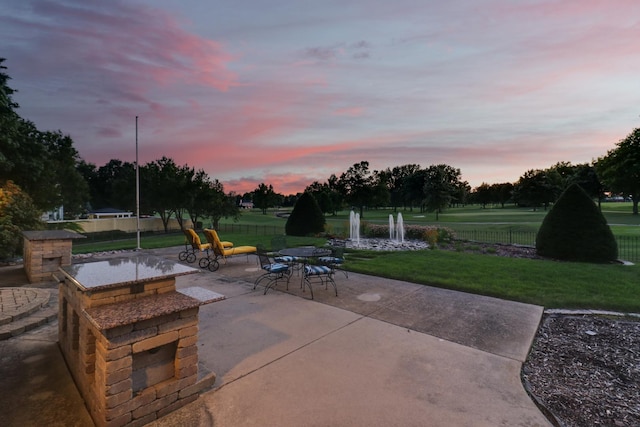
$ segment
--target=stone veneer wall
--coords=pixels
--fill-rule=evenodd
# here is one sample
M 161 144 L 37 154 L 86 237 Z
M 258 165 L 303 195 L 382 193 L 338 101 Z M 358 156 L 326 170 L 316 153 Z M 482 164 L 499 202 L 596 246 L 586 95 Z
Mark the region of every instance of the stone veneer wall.
M 197 399 L 200 389 L 197 385 L 198 367 L 197 343 L 198 325 L 198 307 L 191 308 L 104 330 L 98 329 L 85 310 L 100 307 L 107 310 L 111 304 L 132 302 L 144 309 L 144 305 L 157 306 L 162 298 L 169 297 L 175 292 L 175 278 L 154 283 L 147 283 L 135 293 L 128 287 L 91 292 L 82 292 L 78 288 L 61 283 L 59 291 L 60 306 L 59 335 L 60 346 L 77 386 L 85 400 L 96 426 L 142 426 Z M 134 392 L 133 375 L 134 360 L 146 352 L 153 353 L 155 349 L 168 344 L 175 345 L 174 376 Z M 150 368 L 148 377 L 153 378 L 153 370 Z

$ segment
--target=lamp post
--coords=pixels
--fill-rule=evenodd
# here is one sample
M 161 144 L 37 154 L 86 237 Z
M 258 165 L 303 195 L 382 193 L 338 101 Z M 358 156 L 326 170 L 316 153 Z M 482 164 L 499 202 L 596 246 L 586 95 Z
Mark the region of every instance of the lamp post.
M 138 115 L 135 118 L 135 124 L 136 156 L 136 218 L 137 240 L 137 244 L 136 249 L 137 251 L 141 250 L 140 243 L 140 191 L 139 172 L 138 149 Z

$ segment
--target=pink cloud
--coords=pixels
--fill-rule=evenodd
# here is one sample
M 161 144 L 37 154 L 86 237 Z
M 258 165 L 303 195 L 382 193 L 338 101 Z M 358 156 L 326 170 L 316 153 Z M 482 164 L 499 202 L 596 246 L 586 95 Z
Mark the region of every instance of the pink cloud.
M 342 108 L 335 110 L 333 114 L 341 116 L 345 116 L 354 117 L 362 116 L 364 113 L 364 108 L 362 107 L 344 107 L 346 108 Z
M 25 0 L 0 19 L 10 71 L 26 116 L 43 128 L 70 132 L 82 157 L 101 166 L 113 157 L 131 162 L 134 154 L 134 116 L 140 116 L 140 153 L 142 163 L 166 156 L 204 171 L 235 188 L 250 191 L 264 181 L 285 194 L 300 191 L 314 180 L 325 181 L 331 173 L 339 174 L 358 161 L 369 160 L 373 170 L 415 162 L 423 166 L 444 162 L 462 170 L 464 180 L 494 182 L 494 177 L 512 175 L 514 180 L 528 168 L 545 168 L 560 160 L 585 161 L 603 154 L 624 136 L 615 133 L 629 124 L 620 120 L 637 101 L 637 42 L 640 38 L 636 0 L 616 2 L 616 8 L 603 1 L 492 2 L 479 6 L 472 2 L 446 2 L 426 8 L 421 2 L 399 0 L 400 4 L 355 4 L 348 12 L 319 3 L 301 8 L 292 2 L 288 13 L 268 17 L 248 9 L 240 14 L 248 20 L 225 21 L 192 15 L 193 23 L 180 17 L 192 12 L 189 4 L 172 6 L 177 13 L 162 10 L 152 2 L 83 2 L 79 0 Z M 373 23 L 381 29 L 370 40 L 355 43 Z M 320 17 L 302 12 L 309 8 L 326 13 Z M 199 28 L 200 36 L 188 29 Z
M 138 76 L 137 83 L 152 81 L 166 84 L 185 82 L 210 86 L 223 91 L 236 84 L 236 75 L 227 69 L 227 64 L 235 58 L 226 53 L 219 42 L 201 38 L 183 30 L 179 21 L 173 16 L 159 9 L 132 5 L 128 2 L 114 1 L 98 7 L 80 2 L 69 1 L 65 2 L 33 1 L 33 12 L 42 17 L 36 27 L 46 38 L 40 39 L 43 44 L 65 44 L 70 51 L 91 62 L 91 67 L 97 67 L 105 73 L 117 75 L 123 73 Z M 55 20 L 47 20 L 48 16 L 55 16 Z

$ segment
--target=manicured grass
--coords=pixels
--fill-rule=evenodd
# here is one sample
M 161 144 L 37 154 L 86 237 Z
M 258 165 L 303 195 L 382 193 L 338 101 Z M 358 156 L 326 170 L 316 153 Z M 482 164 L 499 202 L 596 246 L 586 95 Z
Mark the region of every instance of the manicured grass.
M 640 266 L 630 266 L 577 263 L 511 258 L 437 250 L 390 252 L 356 251 L 348 253 L 346 268 L 351 271 L 402 280 L 540 305 L 550 308 L 583 308 L 640 312 Z
M 640 312 L 640 266 L 602 265 L 511 258 L 437 250 L 413 252 L 387 252 L 353 251 L 348 253 L 345 269 L 358 272 L 540 305 L 550 308 L 583 308 Z M 462 208 L 447 209 L 436 223 L 434 215 L 401 210 L 405 224 L 416 224 L 446 226 L 457 231 L 478 230 L 492 232 L 512 231 L 517 232 L 536 232 L 546 212 L 512 207 L 482 209 L 476 205 Z M 286 219 L 279 217 L 271 210 L 264 216 L 259 210 L 243 211 L 239 222 L 223 221 L 219 237 L 232 242 L 237 246 L 262 244 L 269 249 L 272 236 L 284 229 Z M 603 203 L 603 213 L 612 227 L 615 236 L 636 236 L 640 234 L 640 218 L 631 214 L 631 203 Z M 81 253 L 136 248 L 136 238 L 103 242 L 73 243 L 73 253 Z M 176 251 L 185 244 L 183 233 L 145 235 L 141 239 L 141 247 L 147 249 L 176 246 Z M 342 211 L 336 216 L 327 216 L 327 223 L 335 232 L 348 233 L 349 223 L 349 211 Z M 364 220 L 388 225 L 389 214 L 397 219 L 397 213 L 390 209 L 365 211 Z M 324 238 L 286 236 L 290 246 L 310 245 L 321 246 L 326 243 Z
M 136 248 L 137 243 L 137 239 L 135 237 L 126 239 L 110 241 L 81 243 L 74 242 L 73 247 L 73 253 L 76 254 L 117 250 L 131 250 Z M 153 249 L 177 246 L 184 246 L 185 242 L 185 236 L 181 233 L 172 233 L 166 234 L 163 233 L 159 234 L 141 236 L 141 249 Z M 233 242 L 235 246 L 248 245 L 255 246 L 261 244 L 270 249 L 272 235 L 253 235 L 234 233 L 225 233 L 220 235 L 221 239 Z M 326 243 L 326 239 L 322 238 L 287 236 L 287 243 L 293 246 L 301 246 L 305 245 L 321 246 Z M 199 233 L 202 242 L 207 242 L 203 233 Z

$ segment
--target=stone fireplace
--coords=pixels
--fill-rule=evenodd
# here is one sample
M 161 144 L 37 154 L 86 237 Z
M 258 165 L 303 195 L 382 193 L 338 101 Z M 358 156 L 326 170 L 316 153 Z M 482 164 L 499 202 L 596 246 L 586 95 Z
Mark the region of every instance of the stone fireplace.
M 60 266 L 66 266 L 71 264 L 72 245 L 72 240 L 86 237 L 77 233 L 65 230 L 43 230 L 41 231 L 23 231 L 24 242 L 23 253 L 24 266 L 27 277 L 30 283 L 46 281 L 52 280 L 52 274 L 56 272 Z
M 199 305 L 223 299 L 222 295 L 200 288 L 190 288 L 184 293 L 175 289 L 175 276 L 200 272 L 198 270 L 162 258 L 140 255 L 130 258 L 121 258 L 62 267 L 64 278 L 59 287 L 59 344 L 73 377 L 94 421 L 97 426 L 136 426 L 143 425 L 197 399 L 200 390 L 214 384 L 215 374 L 199 380 L 197 343 Z

